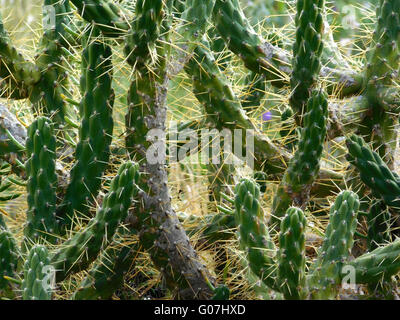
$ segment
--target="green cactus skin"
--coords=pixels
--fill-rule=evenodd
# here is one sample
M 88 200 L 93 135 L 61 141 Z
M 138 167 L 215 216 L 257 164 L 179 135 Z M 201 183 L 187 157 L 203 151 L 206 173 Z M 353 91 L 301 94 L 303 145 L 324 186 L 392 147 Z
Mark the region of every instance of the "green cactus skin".
M 160 33 L 161 24 L 163 17 L 163 0 L 157 0 L 149 1 L 147 0 L 138 0 L 136 4 L 136 16 L 134 22 L 133 22 L 135 26 L 131 28 L 129 35 L 126 40 L 126 46 L 125 50 L 128 63 L 138 69 L 142 69 L 147 61 L 151 58 L 151 52 L 154 47 Z
M 30 247 L 32 242 L 35 243 L 41 240 L 45 240 L 56 244 L 60 229 L 60 224 L 56 216 L 56 190 L 57 184 L 56 167 L 56 140 L 53 133 L 53 126 L 49 119 L 44 117 L 39 117 L 30 126 L 28 132 L 28 138 L 26 144 L 28 159 L 25 166 L 28 178 L 27 190 L 28 194 L 27 200 L 28 204 L 27 219 L 27 223 L 24 230 L 25 237 L 23 246 Z
M 366 70 L 367 87 L 370 94 L 369 98 L 376 98 L 376 92 L 384 87 L 392 84 L 392 79 L 397 75 L 400 60 L 399 59 L 400 51 L 399 47 L 400 25 L 400 4 L 394 0 L 381 0 L 377 8 L 377 23 L 373 38 L 372 46 L 368 55 L 368 64 Z
M 315 299 L 331 299 L 335 297 L 337 293 L 337 287 L 340 283 L 342 266 L 346 263 L 353 245 L 353 239 L 357 226 L 357 216 L 360 203 L 357 195 L 350 191 L 344 191 L 339 194 L 330 210 L 329 223 L 325 233 L 325 238 L 322 246 L 319 252 L 318 259 L 311 268 L 312 272 L 309 283 L 311 295 Z
M 75 234 L 60 247 L 51 257 L 51 261 L 57 271 L 56 278 L 57 282 L 64 280 L 70 274 L 86 269 L 96 258 L 101 250 L 107 247 L 115 233 L 120 223 L 125 219 L 133 197 L 137 191 L 136 184 L 139 178 L 138 166 L 131 162 L 127 162 L 120 167 L 117 174 L 111 182 L 110 190 L 103 201 L 102 207 L 96 214 L 86 227 Z
M 18 262 L 20 255 L 17 244 L 12 234 L 6 229 L 0 226 L 0 293 L 7 293 L 9 287 L 8 282 L 4 277 L 6 276 L 12 278 L 14 278 L 17 270 Z
M 182 33 L 183 39 L 189 42 L 188 52 L 193 52 L 194 47 L 196 46 L 196 42 L 201 40 L 202 36 L 204 35 L 209 24 L 209 21 L 212 15 L 213 10 L 215 2 L 215 0 L 206 1 L 200 0 L 185 0 L 186 10 L 182 13 L 182 18 L 184 22 Z
M 101 185 L 101 178 L 109 162 L 110 148 L 114 124 L 112 115 L 114 100 L 114 92 L 112 88 L 112 73 L 111 48 L 98 41 L 91 39 L 91 42 L 83 54 L 81 86 L 82 93 L 84 95 L 80 105 L 80 112 L 82 119 L 79 134 L 79 142 L 77 146 L 75 156 L 76 162 L 71 171 L 71 180 L 68 186 L 63 204 L 58 210 L 58 215 L 64 219 L 64 224 L 69 227 L 75 214 L 78 217 L 87 215 L 89 208 L 88 203 L 97 196 L 99 190 Z
M 267 228 L 264 222 L 264 216 L 260 206 L 259 200 L 260 192 L 256 183 L 250 180 L 243 179 L 235 188 L 235 201 L 236 219 L 239 230 L 240 242 L 241 246 L 246 252 L 248 263 L 251 270 L 256 275 L 269 287 L 275 290 L 279 291 L 276 281 L 277 277 L 277 270 L 274 256 L 276 251 L 274 243 L 271 239 Z
M 29 93 L 29 86 L 36 84 L 40 79 L 40 71 L 36 66 L 25 59 L 22 54 L 18 52 L 16 48 L 12 44 L 8 34 L 3 25 L 2 17 L 0 15 L 0 67 L 0 76 L 2 79 L 6 79 L 9 86 L 7 92 L 2 93 L 2 97 L 5 95 L 11 98 L 18 99 L 23 99 L 28 97 Z
M 23 292 L 22 294 L 23 300 L 51 300 L 51 292 L 52 290 L 50 285 L 46 278 L 47 274 L 44 269 L 46 266 L 50 266 L 50 262 L 49 255 L 47 248 L 43 246 L 36 245 L 29 251 L 29 255 L 24 265 L 24 278 L 22 284 L 22 288 Z
M 272 226 L 279 227 L 279 220 L 290 206 L 302 207 L 307 203 L 311 187 L 319 173 L 321 158 L 327 130 L 328 108 L 327 96 L 321 91 L 314 91 L 307 105 L 307 113 L 304 118 L 304 125 L 297 151 L 292 159 L 290 160 L 288 168 L 283 177 L 280 185 L 274 198 L 271 222 Z
M 396 147 L 397 134 L 394 128 L 396 124 L 396 117 L 391 114 L 390 109 L 393 107 L 385 103 L 385 99 L 392 86 L 396 87 L 392 80 L 398 75 L 399 68 L 400 40 L 400 4 L 395 0 L 381 0 L 377 8 L 377 22 L 370 50 L 367 55 L 368 61 L 365 73 L 365 94 L 369 102 L 368 112 L 363 115 L 363 119 L 360 129 L 360 135 L 365 136 L 366 142 L 373 142 L 373 146 L 382 158 L 387 156 L 387 162 L 390 166 L 394 160 L 394 151 Z
M 372 251 L 382 245 L 389 243 L 392 239 L 390 229 L 391 231 L 391 213 L 383 202 L 382 200 L 374 200 L 371 205 L 367 219 L 368 230 L 367 237 L 368 250 Z
M 352 135 L 346 139 L 348 151 L 347 157 L 350 163 L 354 165 L 359 171 L 362 182 L 370 188 L 373 194 L 382 199 L 385 203 L 387 205 L 391 207 L 400 208 L 400 178 L 396 173 L 391 171 L 378 154 L 370 149 L 370 148 L 360 136 Z
M 214 293 L 214 297 L 213 295 L 212 300 L 229 300 L 230 295 L 230 291 L 228 287 L 224 285 L 220 285 L 219 287 L 215 288 Z
M 382 281 L 391 279 L 389 278 L 400 271 L 400 240 L 398 239 L 393 242 L 382 247 L 376 249 L 369 253 L 367 253 L 349 262 L 348 265 L 354 267 L 356 271 L 356 283 L 361 284 L 376 284 Z
M 140 247 L 137 242 L 127 245 L 121 245 L 113 241 L 113 243 L 103 252 L 100 255 L 88 273 L 88 274 L 72 297 L 73 300 L 94 300 L 101 299 L 105 300 L 111 298 L 114 292 L 123 286 L 124 278 L 125 273 L 129 270 L 132 265 Z
M 106 0 L 70 0 L 76 7 L 80 15 L 87 21 L 94 24 L 101 30 L 103 34 L 109 37 L 119 37 L 125 34 L 129 29 L 129 25 L 126 20 L 123 16 L 123 13 L 119 7 L 113 2 Z
M 294 112 L 298 113 L 300 117 L 306 112 L 306 105 L 311 95 L 312 89 L 314 88 L 320 72 L 321 66 L 320 59 L 323 48 L 322 36 L 323 24 L 323 18 L 322 13 L 324 6 L 324 0 L 297 0 L 297 6 L 296 25 L 297 29 L 295 42 L 293 46 L 293 69 L 290 81 L 292 93 L 290 99 L 290 104 Z
M 62 48 L 66 46 L 65 40 L 65 33 L 63 25 L 68 23 L 68 13 L 70 12 L 69 1 L 45 0 L 43 4 L 43 15 L 48 18 L 44 18 L 43 29 L 44 32 L 41 40 L 38 53 L 35 58 L 36 66 L 39 68 L 41 75 L 40 81 L 33 87 L 29 97 L 36 111 L 43 110 L 46 116 L 51 117 L 55 123 L 60 124 L 64 123 L 65 107 L 65 102 L 62 97 L 65 92 L 65 81 L 67 77 L 64 64 L 64 53 Z M 53 18 L 55 24 L 52 26 Z
M 302 211 L 297 208 L 289 208 L 281 224 L 281 231 L 279 235 L 279 250 L 277 255 L 278 265 L 278 282 L 281 286 L 281 290 L 286 300 L 297 300 L 305 298 L 306 277 L 305 274 L 305 237 L 306 219 Z

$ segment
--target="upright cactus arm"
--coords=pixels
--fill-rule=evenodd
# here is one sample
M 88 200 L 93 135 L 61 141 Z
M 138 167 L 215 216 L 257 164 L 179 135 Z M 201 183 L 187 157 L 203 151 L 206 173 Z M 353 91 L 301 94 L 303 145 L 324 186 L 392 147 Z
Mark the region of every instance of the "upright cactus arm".
M 68 22 L 68 15 L 70 12 L 69 1 L 49 0 L 45 0 L 43 4 L 43 35 L 41 39 L 38 52 L 35 58 L 35 62 L 41 73 L 40 81 L 36 85 L 32 86 L 29 98 L 36 110 L 43 110 L 46 116 L 52 117 L 56 124 L 63 124 L 66 111 L 66 105 L 64 100 L 61 95 L 66 93 L 65 82 L 67 77 L 64 53 L 62 49 L 66 46 L 64 25 Z
M 102 32 L 105 36 L 116 38 L 125 35 L 130 28 L 128 21 L 121 9 L 114 1 L 104 0 L 71 0 L 71 2 L 77 9 L 79 13 L 84 19 L 90 23 L 94 23 Z
M 109 161 L 110 152 L 109 152 L 114 127 L 112 115 L 114 100 L 114 92 L 112 88 L 112 73 L 111 48 L 102 42 L 102 39 L 91 38 L 89 43 L 83 54 L 82 67 L 81 88 L 83 96 L 80 106 L 80 113 L 82 118 L 79 133 L 79 142 L 77 146 L 75 155 L 76 161 L 71 172 L 71 179 L 67 189 L 63 204 L 58 210 L 58 215 L 64 219 L 64 223 L 68 226 L 70 225 L 74 215 L 81 216 L 86 214 L 88 210 L 88 203 L 97 196 L 99 190 L 101 185 L 101 178 Z
M 300 117 L 306 112 L 305 108 L 308 100 L 311 96 L 311 92 L 314 88 L 320 72 L 321 66 L 320 60 L 323 48 L 322 35 L 323 37 L 323 20 L 324 0 L 315 1 L 311 0 L 297 0 L 297 14 L 295 19 L 297 28 L 296 33 L 296 39 L 293 48 L 293 69 L 290 81 L 292 93 L 290 97 L 290 104 L 293 109 Z
M 13 45 L 7 31 L 5 29 L 1 15 L 0 17 L 0 76 L 2 80 L 1 87 L 5 86 L 7 90 L 2 90 L 2 97 L 9 97 L 15 99 L 26 99 L 29 95 L 29 86 L 36 84 L 40 79 L 40 71 L 34 64 L 30 62 L 20 53 L 17 50 Z
M 380 0 L 377 9 L 377 23 L 373 38 L 372 45 L 368 54 L 368 61 L 365 73 L 365 79 L 368 91 L 368 95 L 370 99 L 376 99 L 376 93 L 386 87 L 391 85 L 394 78 L 398 76 L 400 47 L 399 46 L 400 42 L 400 4 L 394 0 Z
M 386 205 L 396 208 L 400 208 L 400 177 L 394 172 L 392 172 L 379 155 L 370 148 L 360 136 L 352 135 L 346 139 L 348 151 L 347 157 L 350 163 L 356 167 L 359 172 L 362 182 L 370 188 L 373 194 L 384 201 Z
M 321 91 L 314 91 L 307 105 L 307 112 L 304 119 L 304 125 L 297 151 L 290 161 L 287 169 L 278 188 L 276 196 L 274 197 L 271 221 L 272 225 L 276 224 L 286 211 L 292 205 L 302 207 L 307 203 L 312 185 L 319 174 L 321 158 L 327 130 L 328 106 L 327 98 L 326 94 Z
M 219 33 L 226 43 L 230 50 L 242 59 L 247 68 L 255 72 L 265 74 L 267 79 L 274 85 L 279 87 L 288 83 L 288 77 L 291 73 L 290 62 L 291 59 L 289 53 L 272 45 L 268 42 L 264 42 L 256 33 L 245 16 L 241 8 L 238 0 L 216 0 L 213 15 L 213 22 Z M 323 67 L 320 75 L 332 77 L 336 80 L 333 81 L 341 83 L 342 90 L 342 94 L 346 95 L 360 93 L 362 81 L 361 76 L 351 71 L 344 72 L 344 71 Z
M 136 4 L 136 15 L 133 23 L 134 25 L 130 30 L 127 40 L 127 44 L 125 49 L 128 62 L 131 66 L 135 66 L 135 68 L 139 69 L 143 68 L 147 61 L 153 56 L 152 52 L 155 46 L 156 41 L 160 33 L 161 23 L 163 16 L 163 1 L 161 0 L 148 1 L 144 0 L 138 0 Z
M 361 284 L 376 284 L 382 281 L 391 279 L 390 278 L 400 272 L 400 240 L 398 239 L 393 242 L 382 247 L 376 249 L 369 253 L 367 253 L 349 262 L 348 265 L 354 267 L 356 274 L 356 283 Z
M 348 191 L 344 191 L 338 195 L 330 211 L 329 222 L 322 247 L 320 248 L 317 261 L 311 266 L 312 273 L 310 277 L 309 283 L 311 295 L 315 298 L 320 299 L 325 299 L 334 298 L 337 293 L 337 286 L 341 278 L 341 271 L 350 254 L 354 240 L 354 236 L 357 226 L 357 216 L 360 203 L 358 197 L 355 193 Z
M 285 299 L 294 300 L 304 299 L 306 294 L 305 289 L 306 280 L 305 267 L 306 258 L 305 255 L 305 237 L 306 219 L 302 210 L 293 207 L 288 209 L 283 220 L 282 220 L 279 237 L 279 250 L 277 255 L 278 265 L 278 278 L 277 282 L 281 285 L 281 291 L 284 295 Z
M 269 233 L 264 221 L 264 216 L 260 206 L 259 199 L 260 193 L 258 185 L 254 182 L 250 180 L 243 179 L 236 187 L 235 192 L 235 207 L 236 221 L 239 228 L 239 234 L 241 247 L 245 251 L 249 266 L 252 272 L 256 275 L 269 287 L 280 292 L 280 288 L 277 282 L 277 266 L 275 257 L 276 253 L 276 249 L 274 244 L 270 237 Z
M 117 174 L 112 181 L 109 192 L 103 201 L 102 207 L 97 212 L 95 217 L 91 220 L 87 226 L 79 231 L 63 244 L 51 257 L 51 262 L 57 271 L 56 278 L 57 282 L 64 280 L 70 274 L 86 269 L 96 258 L 102 249 L 106 248 L 110 243 L 119 225 L 126 217 L 129 209 L 131 205 L 133 196 L 137 194 L 137 188 L 136 184 L 139 178 L 138 166 L 131 162 L 127 162 L 120 167 Z
M 48 250 L 45 246 L 37 246 L 39 245 L 33 247 L 30 251 L 27 259 L 24 265 L 24 277 L 22 285 L 22 296 L 23 300 L 51 300 L 52 290 L 51 285 L 51 271 L 48 275 L 45 268 L 50 266 L 50 262 Z
M 56 189 L 57 185 L 56 164 L 56 140 L 54 136 L 52 122 L 47 118 L 39 117 L 30 126 L 28 132 L 28 138 L 26 144 L 28 159 L 25 166 L 28 178 L 27 190 L 28 194 L 27 200 L 28 204 L 27 221 L 24 231 L 25 238 L 23 246 L 29 248 L 34 243 L 45 240 L 55 244 L 60 231 L 59 221 L 56 217 Z

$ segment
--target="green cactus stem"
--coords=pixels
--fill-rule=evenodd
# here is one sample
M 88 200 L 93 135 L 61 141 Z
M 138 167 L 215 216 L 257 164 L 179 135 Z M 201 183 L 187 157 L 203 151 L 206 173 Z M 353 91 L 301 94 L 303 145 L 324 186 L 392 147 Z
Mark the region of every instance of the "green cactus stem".
M 298 148 L 293 158 L 290 160 L 288 168 L 283 177 L 274 199 L 271 220 L 271 225 L 279 228 L 279 219 L 285 214 L 287 209 L 292 205 L 302 208 L 307 204 L 312 185 L 319 174 L 321 158 L 327 130 L 326 126 L 328 117 L 328 107 L 327 97 L 325 93 L 321 91 L 314 91 L 307 105 L 307 112 L 304 118 L 304 127 L 302 130 Z
M 354 236 L 357 226 L 357 216 L 360 203 L 357 195 L 350 191 L 344 191 L 339 194 L 330 210 L 329 223 L 325 233 L 325 238 L 322 247 L 320 248 L 317 261 L 311 267 L 312 272 L 309 283 L 311 295 L 315 299 L 331 299 L 335 297 L 338 291 L 338 286 L 340 283 L 342 266 L 344 266 L 350 254 L 354 240 Z
M 276 250 L 274 243 L 271 239 L 267 228 L 264 222 L 264 215 L 259 202 L 260 191 L 256 183 L 250 180 L 243 179 L 235 188 L 235 208 L 237 225 L 239 226 L 239 234 L 241 247 L 245 251 L 249 266 L 252 272 L 256 275 L 269 287 L 279 291 L 279 287 L 276 282 L 277 278 L 277 270 L 275 258 Z
M 46 247 L 36 245 L 29 251 L 29 255 L 24 265 L 24 278 L 22 284 L 22 296 L 23 300 L 51 300 L 52 291 L 51 282 L 51 270 L 54 270 L 50 265 L 49 253 Z M 49 268 L 49 272 L 46 271 L 46 267 Z
M 77 9 L 80 15 L 86 20 L 91 23 L 94 22 L 97 27 L 101 30 L 103 34 L 109 37 L 119 37 L 126 34 L 129 29 L 129 24 L 124 12 L 113 2 L 106 0 L 71 0 L 71 2 Z
M 87 226 L 76 233 L 68 240 L 52 255 L 51 259 L 52 265 L 57 269 L 56 278 L 57 282 L 64 280 L 70 274 L 86 269 L 96 258 L 102 249 L 106 248 L 112 239 L 119 225 L 125 218 L 131 205 L 133 196 L 137 193 L 137 189 L 136 184 L 139 178 L 138 166 L 131 162 L 128 162 L 121 165 L 116 176 L 113 179 L 108 193 L 103 201 L 102 207 L 98 211 L 93 219 L 89 222 Z
M 323 30 L 323 16 L 322 12 L 324 8 L 324 0 L 315 1 L 313 0 L 297 0 L 297 14 L 295 19 L 297 28 L 296 33 L 296 39 L 293 48 L 293 69 L 290 81 L 292 93 L 290 97 L 290 103 L 293 111 L 297 113 L 300 119 L 306 111 L 306 106 L 309 99 L 318 79 L 321 67 L 320 59 L 323 48 L 322 36 Z
M 111 48 L 103 43 L 100 39 L 89 39 L 90 42 L 83 54 L 82 68 L 81 89 L 83 94 L 83 98 L 80 104 L 80 113 L 82 118 L 79 133 L 79 142 L 77 146 L 75 155 L 76 161 L 71 171 L 71 179 L 67 189 L 63 204 L 58 210 L 58 215 L 65 220 L 62 223 L 69 227 L 75 215 L 78 217 L 86 216 L 89 209 L 88 205 L 98 194 L 101 184 L 101 178 L 108 164 L 110 155 L 110 146 L 114 127 L 112 115 L 114 100 L 114 92 L 112 88 L 112 73 Z
M 54 136 L 52 122 L 47 118 L 43 117 L 39 117 L 30 126 L 28 132 L 28 138 L 26 144 L 28 159 L 25 166 L 28 178 L 27 190 L 28 194 L 27 200 L 28 204 L 27 219 L 27 223 L 24 230 L 25 237 L 23 247 L 29 248 L 32 243 L 45 240 L 51 243 L 56 243 L 60 230 L 60 224 L 56 216 L 56 189 L 57 185 L 56 166 L 56 140 Z
M 385 280 L 389 280 L 392 276 L 397 274 L 400 270 L 400 240 L 398 239 L 393 242 L 382 247 L 376 249 L 369 253 L 367 253 L 349 262 L 348 265 L 354 267 L 356 271 L 356 283 L 361 284 L 376 284 Z
M 37 66 L 30 62 L 14 47 L 8 34 L 4 27 L 1 15 L 0 17 L 0 77 L 3 78 L 1 87 L 2 97 L 9 97 L 15 99 L 24 99 L 28 97 L 29 93 L 29 86 L 36 84 L 40 79 L 40 72 Z M 2 86 L 7 86 L 5 91 Z
M 379 155 L 370 148 L 360 136 L 352 135 L 346 139 L 348 151 L 347 157 L 350 163 L 356 167 L 359 172 L 362 182 L 370 188 L 372 193 L 384 201 L 386 205 L 396 208 L 400 208 L 400 177 L 394 172 L 392 172 Z
M 279 238 L 279 248 L 277 256 L 278 264 L 278 282 L 281 286 L 281 290 L 286 300 L 295 300 L 304 299 L 306 295 L 305 289 L 306 285 L 305 265 L 306 261 L 305 250 L 305 237 L 306 219 L 302 210 L 293 207 L 288 209 L 284 218 L 281 224 Z
M 123 286 L 125 273 L 134 265 L 134 260 L 138 253 L 140 246 L 137 242 L 132 242 L 130 239 L 129 244 L 119 243 L 121 239 L 115 235 L 113 241 L 106 250 L 102 252 L 89 271 L 88 274 L 79 286 L 71 299 L 78 300 L 85 300 L 110 299 L 116 290 L 117 290 Z

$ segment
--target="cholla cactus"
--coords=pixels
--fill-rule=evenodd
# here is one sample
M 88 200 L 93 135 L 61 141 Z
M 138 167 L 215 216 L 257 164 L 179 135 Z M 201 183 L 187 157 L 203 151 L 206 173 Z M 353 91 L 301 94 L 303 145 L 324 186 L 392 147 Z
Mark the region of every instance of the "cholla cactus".
M 7 106 L 0 105 L 0 201 L 5 203 L 0 212 L 0 298 L 44 299 L 65 298 L 79 299 L 142 298 L 142 288 L 151 288 L 151 298 L 202 299 L 225 299 L 251 296 L 253 290 L 241 290 L 250 284 L 261 297 L 293 299 L 332 299 L 343 297 L 341 285 L 346 267 L 353 269 L 357 286 L 365 285 L 368 293 L 380 292 L 388 299 L 398 284 L 400 252 L 397 227 L 399 223 L 400 179 L 395 167 L 398 115 L 399 20 L 400 6 L 396 0 L 381 0 L 376 3 L 376 29 L 367 41 L 367 31 L 356 46 L 365 48 L 365 67 L 361 67 L 362 55 L 353 62 L 335 41 L 334 26 L 329 25 L 331 10 L 325 1 L 298 0 L 264 5 L 259 0 L 246 5 L 241 0 L 120 0 L 44 0 L 42 32 L 32 54 L 25 54 L 0 18 L 0 96 L 7 100 Z M 188 142 L 180 138 L 187 128 L 196 133 L 204 129 L 240 136 L 228 154 L 234 160 L 250 153 L 255 165 L 251 168 L 227 161 L 198 166 L 190 163 L 202 149 L 187 151 Z M 176 143 L 185 157 L 179 169 L 196 182 L 191 191 L 176 190 L 171 148 Z M 180 119 L 175 141 L 167 130 L 169 119 Z M 310 252 L 309 240 L 321 237 L 322 241 L 316 255 Z M 231 141 L 225 136 L 211 145 L 222 147 Z M 236 233 L 241 250 L 232 250 Z M 18 206 L 27 194 L 23 216 Z M 276 17 L 263 22 L 265 12 Z M 55 284 L 43 283 L 54 276 Z M 245 15 L 256 12 L 251 20 Z M 276 21 L 280 28 L 268 25 Z M 45 273 L 44 266 L 55 272 Z M 327 220 L 328 203 L 332 203 Z M 80 68 L 80 80 L 75 73 Z

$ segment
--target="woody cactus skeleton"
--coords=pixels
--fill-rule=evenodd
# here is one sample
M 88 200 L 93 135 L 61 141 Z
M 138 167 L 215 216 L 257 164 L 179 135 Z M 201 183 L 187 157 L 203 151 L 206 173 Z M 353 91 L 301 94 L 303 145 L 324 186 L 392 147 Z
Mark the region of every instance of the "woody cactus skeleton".
M 390 225 L 398 218 L 399 178 L 393 170 L 398 104 L 396 85 L 398 65 L 399 25 L 400 5 L 394 0 L 380 0 L 377 11 L 377 23 L 363 72 L 352 71 L 347 63 L 340 63 L 341 55 L 334 41 L 327 21 L 324 1 L 297 0 L 295 20 L 296 34 L 291 53 L 264 40 L 246 18 L 239 0 L 187 1 L 157 0 L 138 0 L 132 5 L 121 1 L 97 0 L 46 1 L 42 3 L 46 15 L 53 14 L 52 25 L 44 23 L 37 56 L 31 61 L 17 50 L 2 22 L 0 26 L 0 69 L 2 98 L 30 101 L 36 117 L 27 131 L 5 107 L 0 107 L 0 157 L 11 166 L 9 171 L 20 178 L 14 182 L 27 186 L 28 208 L 21 253 L 5 223 L 0 228 L 0 260 L 6 262 L 0 271 L 10 283 L 0 278 L 0 289 L 10 295 L 10 287 L 21 285 L 24 299 L 49 299 L 53 295 L 38 284 L 43 280 L 42 266 L 51 264 L 56 270 L 56 282 L 61 282 L 78 272 L 89 270 L 73 295 L 74 299 L 108 299 L 124 282 L 124 277 L 141 249 L 145 249 L 173 298 L 194 299 L 228 298 L 227 288 L 218 285 L 187 237 L 200 231 L 208 243 L 215 244 L 234 235 L 223 230 L 238 227 L 241 247 L 246 250 L 246 265 L 263 284 L 288 299 L 336 298 L 344 264 L 355 268 L 357 283 L 375 285 L 382 279 L 388 280 L 399 271 L 399 243 Z M 218 205 L 220 213 L 207 215 L 205 219 L 175 213 L 168 184 L 167 103 L 171 82 L 182 70 L 190 80 L 193 93 L 201 107 L 208 129 L 242 131 L 242 151 L 246 151 L 246 131 L 254 141 L 254 166 L 256 179 L 265 192 L 270 184 L 279 183 L 268 219 L 264 219 L 260 206 L 260 191 L 253 180 L 243 180 L 236 186 L 235 199 L 221 193 L 222 185 L 227 193 L 238 178 L 234 168 L 225 164 L 207 169 L 215 173 L 219 186 L 213 189 L 215 200 L 224 200 L 229 208 Z M 347 136 L 350 163 L 360 172 L 350 176 L 371 189 L 372 204 L 368 218 L 368 246 L 371 252 L 349 259 L 358 220 L 359 196 L 351 191 L 344 191 L 349 174 L 330 170 L 322 160 L 326 147 L 325 140 Z M 252 120 L 269 86 L 286 90 L 288 103 L 280 119 L 294 123 L 295 130 L 280 129 L 280 138 L 285 139 L 293 133 L 291 147 L 282 145 L 279 140 L 264 133 Z M 323 199 L 339 193 L 330 211 L 330 219 L 319 255 L 307 274 L 305 249 L 308 208 L 310 198 Z M 131 73 L 129 91 L 125 89 L 125 130 L 121 165 L 116 173 L 112 145 L 115 128 L 114 110 L 116 81 L 113 77 L 113 62 L 122 58 Z M 227 72 L 234 57 L 219 60 L 218 53 L 229 49 L 247 69 L 243 94 L 234 91 L 232 78 Z M 66 71 L 76 47 L 81 51 L 80 103 L 75 101 L 69 89 L 75 84 Z M 64 152 L 74 162 L 71 169 L 58 159 Z M 136 236 L 137 242 L 119 246 L 120 238 Z M 71 118 L 74 105 L 79 107 L 79 126 Z M 194 221 L 197 225 L 186 232 L 181 222 Z M 25 258 L 24 276 L 18 267 Z M 106 173 L 112 173 L 111 185 L 107 184 Z M 279 250 L 272 238 L 278 232 Z M 82 17 L 74 24 L 74 10 Z M 365 136 L 368 145 L 354 133 Z M 74 156 L 69 150 L 76 145 Z M 8 189 L 9 182 L 0 189 Z

